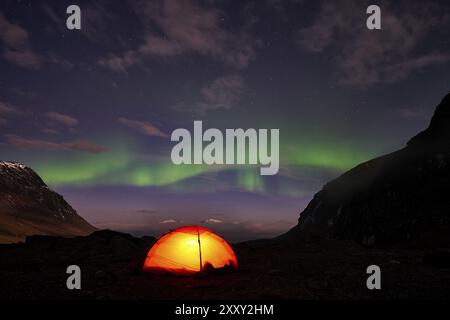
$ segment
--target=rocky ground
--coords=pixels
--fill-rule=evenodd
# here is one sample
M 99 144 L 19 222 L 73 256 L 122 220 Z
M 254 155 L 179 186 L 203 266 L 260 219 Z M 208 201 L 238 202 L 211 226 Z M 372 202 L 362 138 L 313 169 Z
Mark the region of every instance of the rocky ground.
M 448 251 L 364 248 L 353 243 L 320 239 L 299 239 L 291 242 L 269 241 L 256 241 L 234 245 L 241 269 L 235 272 L 215 274 L 200 278 L 150 275 L 142 273 L 141 266 L 154 238 L 138 238 L 110 231 L 99 231 L 87 237 L 67 238 L 37 236 L 27 238 L 27 244 L 0 245 L 0 299 L 407 299 L 443 299 L 450 297 L 450 264 Z M 366 287 L 366 267 L 373 264 L 380 266 L 382 273 L 382 290 L 369 291 Z M 82 289 L 70 291 L 66 287 L 66 267 L 72 264 L 80 265 L 82 274 Z

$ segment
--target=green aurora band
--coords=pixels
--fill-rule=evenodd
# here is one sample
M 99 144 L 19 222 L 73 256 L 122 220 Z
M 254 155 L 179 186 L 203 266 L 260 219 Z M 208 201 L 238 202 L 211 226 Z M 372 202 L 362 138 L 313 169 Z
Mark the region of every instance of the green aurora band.
M 278 193 L 297 196 L 303 194 L 303 190 L 296 185 L 295 181 L 298 177 L 287 178 L 280 174 L 271 177 L 259 176 L 259 166 L 193 165 L 174 165 L 169 158 L 160 158 L 146 162 L 139 158 L 135 148 L 117 146 L 107 153 L 82 155 L 77 154 L 61 159 L 53 158 L 49 161 L 35 163 L 33 166 L 41 177 L 51 186 L 57 187 L 70 186 L 80 187 L 87 186 L 124 186 L 147 187 L 170 187 L 193 178 L 212 173 L 231 171 L 235 173 L 234 187 L 251 192 L 268 192 L 266 185 L 266 179 L 280 179 L 286 181 L 278 184 Z M 288 168 L 292 171 L 299 171 L 303 168 L 311 167 L 340 173 L 354 166 L 371 158 L 373 154 L 362 152 L 356 148 L 334 144 L 294 144 L 285 144 L 280 146 L 280 168 Z

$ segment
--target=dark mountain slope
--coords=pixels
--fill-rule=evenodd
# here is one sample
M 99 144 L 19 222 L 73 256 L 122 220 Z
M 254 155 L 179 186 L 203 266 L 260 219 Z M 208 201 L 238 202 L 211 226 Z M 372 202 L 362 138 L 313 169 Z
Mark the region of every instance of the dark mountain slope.
M 438 106 L 428 128 L 410 140 L 405 148 L 359 165 L 336 179 L 326 184 L 320 192 L 316 194 L 305 210 L 300 215 L 299 224 L 280 238 L 289 239 L 313 234 L 338 239 L 351 239 L 366 245 L 393 245 L 402 244 L 450 247 L 450 94 L 448 94 Z
M 35 234 L 69 236 L 86 235 L 94 231 L 96 229 L 78 215 L 74 209 L 65 201 L 63 197 L 49 189 L 39 176 L 31 169 L 19 163 L 0 161 L 0 243 L 8 243 L 12 242 L 23 241 L 26 236 Z

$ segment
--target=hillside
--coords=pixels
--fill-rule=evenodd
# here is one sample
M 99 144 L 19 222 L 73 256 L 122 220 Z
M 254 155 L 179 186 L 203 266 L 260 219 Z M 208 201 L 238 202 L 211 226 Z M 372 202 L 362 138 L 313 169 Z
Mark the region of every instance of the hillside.
M 0 161 L 0 243 L 9 243 L 13 242 L 24 241 L 26 236 L 39 234 L 44 235 L 72 236 L 81 235 L 87 235 L 97 230 L 81 217 L 77 213 L 64 199 L 62 196 L 49 189 L 40 177 L 31 169 L 19 163 Z

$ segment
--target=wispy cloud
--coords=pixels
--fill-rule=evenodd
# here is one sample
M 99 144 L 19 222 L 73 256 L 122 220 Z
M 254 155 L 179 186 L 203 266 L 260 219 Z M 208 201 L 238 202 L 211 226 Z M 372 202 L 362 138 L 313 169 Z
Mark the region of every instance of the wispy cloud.
M 49 52 L 47 57 L 46 60 L 48 63 L 58 67 L 58 66 L 62 68 L 63 69 L 70 69 L 74 68 L 75 64 L 67 59 L 63 58 L 56 54 L 51 52 Z
M 0 101 L 0 126 L 5 126 L 9 124 L 13 118 L 20 118 L 29 116 L 33 114 L 31 111 L 25 110 L 14 105 L 4 102 Z
M 168 138 L 169 136 L 157 127 L 150 123 L 145 121 L 131 120 L 124 117 L 119 117 L 119 122 L 128 127 L 138 131 L 143 134 L 150 136 L 155 136 L 164 138 Z
M 433 53 L 428 53 L 415 58 L 411 58 L 407 60 L 398 62 L 398 63 L 386 68 L 387 73 L 390 75 L 387 80 L 392 82 L 406 78 L 410 74 L 417 70 L 421 70 L 429 66 L 436 65 L 440 65 L 450 61 L 450 53 L 446 53 L 432 52 Z
M 396 112 L 400 117 L 405 118 L 425 118 L 426 116 L 426 114 L 423 109 L 404 108 L 402 109 L 396 111 Z
M 18 113 L 18 109 L 11 105 L 1 102 L 0 103 L 0 114 L 5 115 L 17 114 Z
M 237 68 L 246 67 L 255 54 L 255 49 L 258 45 L 259 41 L 248 32 L 248 25 L 243 26 L 240 32 L 232 33 L 226 30 L 222 24 L 221 17 L 225 14 L 208 3 L 188 0 L 184 1 L 166 0 L 146 2 L 141 1 L 135 5 L 135 9 L 144 27 L 145 33 L 142 43 L 136 48 L 125 52 L 119 55 L 112 53 L 99 60 L 100 64 L 117 72 L 126 72 L 128 67 L 142 62 L 147 57 L 170 58 L 187 54 L 195 54 L 207 56 Z
M 32 47 L 30 40 L 30 33 L 23 27 L 10 21 L 0 12 L 0 41 L 3 58 L 16 65 L 21 67 L 33 69 L 40 69 L 45 65 L 49 65 L 58 66 L 67 69 L 73 68 L 74 64 L 68 60 L 61 57 L 51 52 L 47 52 L 44 54 L 37 53 Z M 54 23 L 55 19 L 59 19 L 57 23 L 60 29 L 64 31 L 65 24 L 62 18 L 57 18 L 57 14 L 47 5 L 43 5 L 44 11 Z
M 3 45 L 3 57 L 10 62 L 22 67 L 35 69 L 39 69 L 42 63 L 42 59 L 33 51 L 29 42 L 29 34 L 24 28 L 7 20 L 5 16 L 0 11 L 0 41 Z
M 204 111 L 206 110 L 223 108 L 224 109 L 230 109 L 237 105 L 243 92 L 244 86 L 244 81 L 242 77 L 236 74 L 219 77 L 201 89 L 201 92 L 204 99 L 199 105 L 200 109 Z
M 58 15 L 58 14 L 49 3 L 43 3 L 41 7 L 42 7 L 42 9 L 48 18 L 53 22 L 55 27 L 57 27 L 60 31 L 64 30 L 64 25 L 63 15 Z
M 128 68 L 133 65 L 140 62 L 140 56 L 137 52 L 129 51 L 120 56 L 111 53 L 104 57 L 99 60 L 99 64 L 112 70 L 119 73 L 126 73 Z
M 25 109 L 12 104 L 0 101 L 0 117 L 4 120 L 2 124 L 6 124 L 10 118 L 20 118 L 32 116 L 32 115 L 39 116 L 39 119 L 46 120 L 48 121 L 41 121 L 38 125 L 44 132 L 52 134 L 58 134 L 61 128 L 57 126 L 59 125 L 68 129 L 72 132 L 76 132 L 76 127 L 79 123 L 79 120 L 77 118 L 64 114 L 52 111 L 41 114 L 37 114 Z M 45 127 L 42 126 L 45 124 Z
M 63 150 L 78 151 L 95 154 L 99 153 L 103 153 L 108 151 L 108 149 L 86 141 L 79 141 L 64 143 L 60 143 L 37 139 L 28 139 L 17 135 L 8 134 L 3 136 L 6 138 L 6 143 L 16 148 L 25 149 L 52 150 Z
M 207 220 L 202 221 L 203 223 L 218 224 L 223 223 L 223 221 L 219 219 L 215 219 L 211 218 L 209 219 L 205 219 Z
M 162 224 L 171 224 L 176 223 L 178 222 L 174 219 L 165 219 L 167 220 L 163 220 L 158 223 Z
M 5 102 L 1 102 L 0 100 L 0 115 L 2 115 L 3 117 L 10 116 L 14 116 L 29 115 L 32 113 L 23 109 L 11 104 Z
M 297 42 L 302 48 L 309 51 L 319 53 L 327 52 L 335 55 L 335 62 L 339 71 L 339 83 L 349 85 L 368 85 L 385 82 L 395 82 L 405 78 L 414 72 L 420 71 L 429 66 L 442 64 L 450 61 L 450 52 L 437 48 L 426 51 L 421 50 L 420 46 L 425 36 L 434 30 L 448 30 L 450 21 L 447 9 L 425 3 L 421 4 L 405 2 L 400 6 L 401 10 L 395 12 L 392 8 L 384 4 L 382 14 L 382 31 L 369 31 L 365 26 L 365 2 L 351 1 L 344 2 L 323 2 L 319 14 L 311 24 L 299 31 Z
M 71 116 L 64 114 L 56 112 L 51 111 L 51 112 L 44 113 L 46 117 L 60 124 L 64 125 L 68 127 L 74 127 L 78 125 L 79 121 L 79 120 Z
M 42 130 L 46 133 L 51 134 L 59 134 L 60 132 L 58 130 L 50 128 L 45 128 Z

